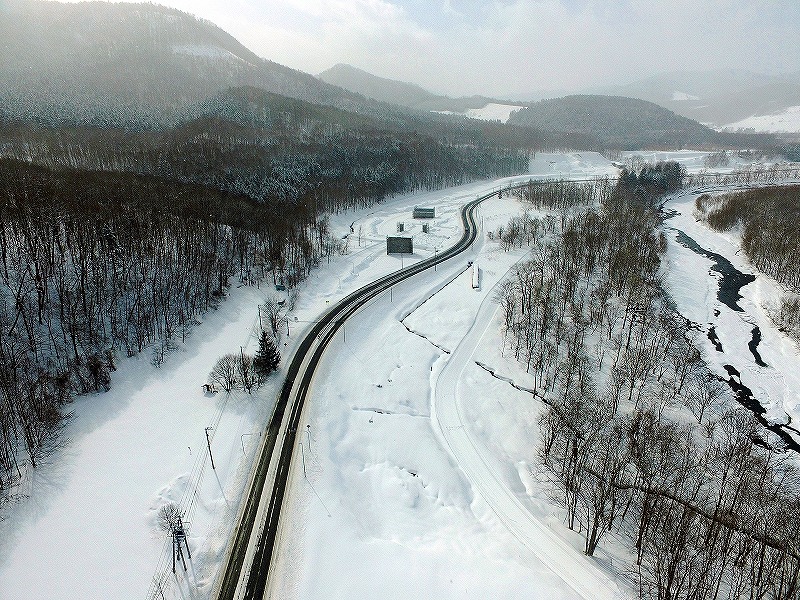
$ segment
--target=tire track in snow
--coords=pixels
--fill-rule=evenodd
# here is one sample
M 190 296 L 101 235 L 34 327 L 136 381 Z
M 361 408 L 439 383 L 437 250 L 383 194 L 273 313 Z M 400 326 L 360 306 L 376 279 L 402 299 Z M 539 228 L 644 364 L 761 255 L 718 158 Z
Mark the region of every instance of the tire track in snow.
M 500 478 L 486 456 L 486 452 L 470 434 L 459 406 L 458 387 L 464 371 L 473 361 L 472 357 L 479 343 L 492 323 L 497 307 L 493 302 L 491 293 L 487 293 L 469 330 L 450 356 L 441 370 L 432 374 L 433 399 L 431 405 L 432 425 L 476 492 L 481 495 L 499 519 L 519 542 L 534 554 L 542 563 L 567 584 L 582 598 L 596 600 L 609 600 L 627 597 L 610 578 L 586 557 L 553 532 L 527 509 L 516 495 Z

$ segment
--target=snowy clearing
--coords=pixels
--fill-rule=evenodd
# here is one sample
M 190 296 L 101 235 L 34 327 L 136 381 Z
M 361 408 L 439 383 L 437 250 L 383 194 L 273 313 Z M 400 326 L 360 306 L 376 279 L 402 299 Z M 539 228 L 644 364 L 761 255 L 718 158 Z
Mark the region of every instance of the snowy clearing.
M 685 92 L 678 91 L 674 91 L 672 95 L 671 100 L 676 101 L 687 101 L 691 100 L 695 101 L 700 99 L 698 96 L 692 95 Z
M 777 113 L 766 115 L 755 115 L 719 128 L 724 131 L 752 130 L 757 133 L 796 133 L 800 132 L 800 106 L 791 106 Z
M 470 118 L 482 120 L 493 121 L 507 122 L 513 112 L 525 108 L 524 106 L 495 103 L 487 103 L 484 107 L 475 109 L 468 109 L 464 112 L 442 111 L 432 111 L 444 114 L 462 114 Z

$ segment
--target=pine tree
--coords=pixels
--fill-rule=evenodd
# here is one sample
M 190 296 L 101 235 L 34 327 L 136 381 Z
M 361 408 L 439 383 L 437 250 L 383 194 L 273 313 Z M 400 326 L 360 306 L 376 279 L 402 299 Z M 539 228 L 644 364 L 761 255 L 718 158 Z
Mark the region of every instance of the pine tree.
M 263 330 L 259 342 L 259 348 L 253 360 L 253 366 L 260 379 L 264 379 L 271 373 L 277 369 L 280 362 L 280 353 L 273 337 Z

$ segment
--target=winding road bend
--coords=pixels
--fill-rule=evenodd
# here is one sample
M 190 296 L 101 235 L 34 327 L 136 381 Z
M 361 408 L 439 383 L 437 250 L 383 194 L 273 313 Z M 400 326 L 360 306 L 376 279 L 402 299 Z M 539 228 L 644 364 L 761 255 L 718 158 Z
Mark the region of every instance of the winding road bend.
M 305 400 L 309 390 L 315 369 L 328 345 L 347 318 L 372 299 L 396 284 L 467 250 L 478 235 L 474 212 L 480 203 L 499 193 L 494 190 L 466 204 L 461 210 L 464 233 L 457 243 L 445 251 L 381 278 L 353 292 L 325 313 L 301 342 L 287 370 L 286 378 L 262 442 L 255 465 L 250 477 L 231 543 L 211 597 L 221 600 L 240 598 L 248 600 L 261 599 L 266 588 L 293 451 Z M 280 450 L 275 450 L 280 439 Z

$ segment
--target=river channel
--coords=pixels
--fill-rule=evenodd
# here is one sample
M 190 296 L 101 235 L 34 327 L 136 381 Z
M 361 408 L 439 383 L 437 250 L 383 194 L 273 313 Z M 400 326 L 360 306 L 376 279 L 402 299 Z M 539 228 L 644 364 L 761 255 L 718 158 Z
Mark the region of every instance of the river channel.
M 712 261 L 711 271 L 719 274 L 718 282 L 717 297 L 720 302 L 732 310 L 744 314 L 743 319 L 752 325 L 751 336 L 748 347 L 756 364 L 764 369 L 768 367 L 757 349 L 763 335 L 758 327 L 745 317 L 747 313 L 739 304 L 741 289 L 756 280 L 756 275 L 741 272 L 725 257 L 702 247 L 695 240 L 679 229 L 665 226 L 665 229 L 675 231 L 678 244 Z M 787 415 L 788 423 L 783 425 L 769 422 L 765 416 L 767 411 L 754 395 L 751 389 L 742 383 L 740 373 L 742 369 L 726 363 L 724 366 L 729 378 L 719 377 L 721 381 L 727 383 L 731 389 L 736 400 L 744 407 L 751 411 L 756 419 L 765 427 L 781 438 L 787 448 L 800 454 L 800 445 L 790 432 L 796 430 L 790 426 L 791 420 Z M 717 323 L 709 323 L 708 336 L 717 352 L 725 353 L 716 332 Z M 677 214 L 665 214 L 665 221 Z M 715 317 L 719 317 L 719 311 L 714 311 Z

